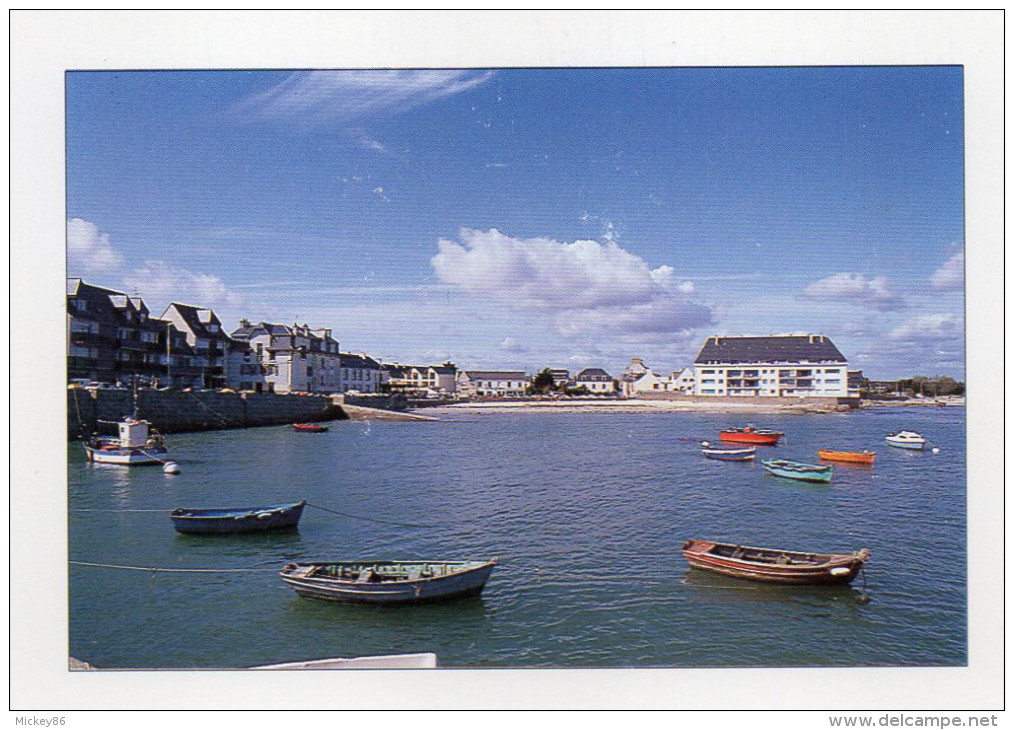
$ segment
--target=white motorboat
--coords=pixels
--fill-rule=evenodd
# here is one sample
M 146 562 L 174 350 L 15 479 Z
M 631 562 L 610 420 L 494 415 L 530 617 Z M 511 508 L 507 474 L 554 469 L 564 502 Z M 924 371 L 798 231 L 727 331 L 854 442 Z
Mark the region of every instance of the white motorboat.
M 924 449 L 926 442 L 922 435 L 911 431 L 901 431 L 896 434 L 892 433 L 887 436 L 886 440 L 889 445 L 901 448 L 913 450 L 920 450 Z

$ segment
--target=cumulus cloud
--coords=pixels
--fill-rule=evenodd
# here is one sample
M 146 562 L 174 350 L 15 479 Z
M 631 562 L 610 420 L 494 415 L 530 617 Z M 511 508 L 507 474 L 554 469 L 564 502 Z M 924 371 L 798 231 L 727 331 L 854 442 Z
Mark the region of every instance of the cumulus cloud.
M 442 98 L 457 94 L 485 83 L 495 75 L 493 71 L 453 70 L 319 70 L 295 72 L 277 84 L 234 105 L 231 112 L 237 117 L 264 121 L 295 120 L 308 125 L 321 125 L 335 122 L 348 123 L 359 118 L 395 115 Z
M 841 272 L 809 284 L 803 292 L 803 297 L 812 300 L 846 302 L 861 306 L 870 307 L 879 311 L 888 311 L 905 307 L 902 299 L 889 290 L 886 277 L 867 278 L 864 274 Z
M 961 338 L 964 333 L 963 321 L 961 317 L 948 313 L 942 314 L 929 314 L 917 316 L 907 320 L 899 325 L 889 333 L 889 339 L 896 341 L 941 340 Z
M 96 224 L 79 218 L 75 218 L 67 220 L 66 236 L 68 268 L 71 273 L 86 273 L 116 270 L 123 262 L 123 258 L 114 248 L 110 242 L 108 234 L 100 234 Z
M 438 241 L 438 252 L 430 261 L 440 281 L 456 285 L 469 294 L 502 303 L 517 310 L 553 313 L 558 332 L 569 336 L 603 330 L 637 333 L 675 333 L 712 322 L 711 310 L 688 300 L 693 286 L 688 282 L 676 282 L 674 269 L 666 265 L 651 269 L 643 259 L 621 248 L 613 240 L 602 243 L 590 240 L 563 243 L 547 238 L 519 239 L 507 236 L 494 229 L 487 231 L 464 229 L 460 232 L 461 243 L 445 239 Z
M 137 290 L 146 301 L 168 303 L 173 301 L 207 308 L 222 307 L 241 307 L 244 303 L 243 298 L 231 291 L 219 277 L 213 275 L 197 273 L 186 269 L 173 266 L 159 260 L 148 260 L 143 266 L 132 271 L 124 276 L 124 283 L 132 290 Z
M 525 352 L 526 350 L 512 337 L 506 337 L 500 344 L 500 349 L 510 352 Z
M 930 280 L 931 286 L 938 291 L 949 291 L 958 290 L 962 288 L 964 284 L 964 252 L 962 251 L 954 255 L 930 276 Z

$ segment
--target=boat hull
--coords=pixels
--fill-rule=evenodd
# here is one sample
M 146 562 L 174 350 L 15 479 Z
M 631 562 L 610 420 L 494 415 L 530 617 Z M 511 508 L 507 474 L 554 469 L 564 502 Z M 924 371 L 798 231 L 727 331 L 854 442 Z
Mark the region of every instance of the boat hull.
M 818 453 L 819 458 L 830 461 L 845 463 L 872 465 L 875 459 L 875 452 L 844 452 L 828 450 L 819 450 Z
M 764 468 L 773 475 L 783 478 L 816 483 L 829 483 L 833 475 L 832 467 L 823 467 L 799 464 L 795 468 L 786 465 L 766 460 L 761 462 Z
M 720 448 L 702 449 L 702 454 L 707 458 L 723 461 L 745 461 L 754 460 L 756 453 L 756 447 L 749 447 L 745 448 L 728 448 L 724 449 Z
M 849 555 L 838 554 L 818 555 L 789 551 L 744 547 L 689 539 L 684 545 L 682 550 L 685 558 L 691 567 L 742 579 L 769 583 L 803 585 L 824 585 L 843 584 L 851 582 L 861 570 L 869 555 L 865 550 Z M 743 557 L 734 557 L 738 551 L 742 551 Z
M 302 501 L 297 503 L 260 508 L 208 509 L 176 509 L 170 516 L 175 529 L 182 534 L 215 535 L 226 535 L 296 529 L 306 503 Z
M 720 434 L 720 440 L 725 442 L 742 443 L 762 445 L 776 445 L 783 435 L 782 433 L 766 432 L 722 431 Z
M 293 424 L 293 429 L 302 432 L 318 433 L 327 431 L 329 427 L 317 424 Z
M 925 442 L 913 442 L 892 440 L 889 436 L 886 440 L 888 445 L 898 448 L 910 450 L 923 450 L 925 446 Z
M 86 454 L 89 461 L 95 463 L 110 464 L 126 466 L 154 465 L 163 463 L 169 459 L 168 449 L 160 447 L 142 449 L 130 448 L 126 449 L 120 448 L 95 448 L 91 446 L 85 445 Z
M 427 565 L 452 565 L 469 566 L 448 575 L 435 577 L 372 583 L 337 579 L 315 574 L 314 567 L 341 565 L 332 563 L 289 564 L 280 572 L 280 576 L 299 596 L 335 602 L 380 605 L 404 605 L 444 601 L 480 595 L 497 562 L 493 560 L 485 563 L 427 563 Z

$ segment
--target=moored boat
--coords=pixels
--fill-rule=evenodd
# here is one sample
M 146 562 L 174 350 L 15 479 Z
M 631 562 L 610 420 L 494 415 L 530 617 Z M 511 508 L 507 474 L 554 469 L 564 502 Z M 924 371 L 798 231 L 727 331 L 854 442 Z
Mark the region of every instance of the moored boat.
M 872 465 L 875 459 L 875 452 L 870 452 L 865 450 L 862 452 L 852 452 L 829 450 L 818 450 L 817 454 L 821 459 L 839 462 Z
M 731 428 L 720 431 L 720 438 L 722 441 L 765 445 L 775 445 L 784 435 L 784 433 L 766 429 L 758 429 L 752 426 L 748 426 L 743 428 Z
M 827 483 L 831 481 L 833 470 L 831 466 L 813 465 L 782 459 L 771 459 L 760 462 L 768 472 L 781 477 L 804 481 Z
M 291 425 L 296 431 L 307 432 L 324 432 L 328 431 L 328 427 L 317 423 L 295 423 Z
M 744 447 L 718 446 L 709 446 L 702 448 L 701 453 L 707 458 L 724 461 L 747 461 L 755 458 L 756 451 L 756 447 L 752 446 Z
M 147 465 L 164 463 L 170 458 L 161 435 L 154 433 L 149 422 L 132 416 L 116 423 L 119 435 L 114 437 L 108 436 L 95 436 L 85 442 L 84 446 L 89 462 L 128 466 Z
M 378 561 L 290 563 L 280 571 L 280 575 L 300 596 L 340 602 L 376 604 L 410 604 L 439 601 L 477 595 L 481 592 L 497 562 L 497 558 L 487 561 Z
M 785 584 L 834 584 L 851 582 L 869 558 L 866 548 L 851 554 L 821 554 L 753 547 L 699 540 L 687 540 L 682 547 L 683 555 L 691 567 L 707 570 L 737 578 Z
M 901 431 L 897 433 L 890 433 L 886 438 L 887 443 L 892 446 L 913 450 L 920 450 L 924 449 L 926 442 L 922 435 L 911 431 Z
M 296 528 L 306 503 L 305 499 L 295 503 L 263 507 L 209 509 L 192 509 L 180 508 L 173 511 L 170 516 L 176 530 L 181 533 L 188 534 L 218 535 L 273 531 Z

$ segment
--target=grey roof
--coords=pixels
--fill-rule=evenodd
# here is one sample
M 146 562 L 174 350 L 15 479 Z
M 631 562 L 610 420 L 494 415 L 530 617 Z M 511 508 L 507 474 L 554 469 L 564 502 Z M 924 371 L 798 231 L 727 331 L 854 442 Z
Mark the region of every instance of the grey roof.
M 371 357 L 364 355 L 348 353 L 339 353 L 341 367 L 347 367 L 377 370 L 381 368 L 380 364 Z
M 465 371 L 468 377 L 473 380 L 523 380 L 527 378 L 525 371 Z
M 430 366 L 432 370 L 439 374 L 443 375 L 454 374 L 457 369 L 455 366 L 442 366 Z
M 607 378 L 611 378 L 608 373 L 600 368 L 586 368 L 577 375 L 577 380 L 600 378 L 604 377 Z
M 825 335 L 783 335 L 779 336 L 747 337 L 709 337 L 695 360 L 696 365 L 716 364 L 825 362 L 846 362 L 845 358 L 833 343 Z

